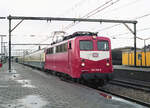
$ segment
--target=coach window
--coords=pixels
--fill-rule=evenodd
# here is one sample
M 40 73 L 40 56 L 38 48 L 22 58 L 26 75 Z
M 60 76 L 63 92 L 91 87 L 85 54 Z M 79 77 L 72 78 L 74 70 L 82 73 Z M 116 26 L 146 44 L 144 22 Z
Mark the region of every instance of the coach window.
M 89 40 L 81 40 L 80 43 L 80 50 L 93 50 L 93 42 Z
M 99 41 L 98 40 L 97 45 L 98 50 L 107 51 L 109 50 L 109 46 L 108 41 Z

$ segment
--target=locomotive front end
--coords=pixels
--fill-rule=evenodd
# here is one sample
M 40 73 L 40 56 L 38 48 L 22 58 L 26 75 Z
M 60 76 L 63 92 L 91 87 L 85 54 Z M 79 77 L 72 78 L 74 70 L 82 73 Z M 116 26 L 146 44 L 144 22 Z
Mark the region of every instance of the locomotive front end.
M 79 68 L 81 75 L 80 73 L 80 77 L 86 80 L 108 80 L 112 78 L 112 71 L 113 73 L 112 62 L 111 51 L 110 40 L 108 38 L 104 37 L 90 36 L 86 36 L 88 37 L 82 37 L 78 40 L 79 44 L 78 43 L 79 50 L 80 64 Z

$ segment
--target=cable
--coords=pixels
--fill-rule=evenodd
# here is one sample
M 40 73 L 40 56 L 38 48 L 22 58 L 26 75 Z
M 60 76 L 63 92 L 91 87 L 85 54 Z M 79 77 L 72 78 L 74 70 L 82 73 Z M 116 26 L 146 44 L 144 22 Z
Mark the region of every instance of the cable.
M 93 12 L 104 6 L 110 2 L 113 0 L 111 0 L 101 5 L 95 9 L 91 11 L 80 18 L 83 18 L 87 16 Z M 68 25 L 63 29 L 66 30 L 70 28 L 76 24 L 80 23 L 78 22 L 74 22 L 76 23 L 72 23 Z
M 114 27 L 121 25 L 122 24 L 116 24 L 111 26 L 98 30 L 97 31 L 97 32 L 102 31 L 113 28 Z M 150 16 L 150 13 L 143 15 L 132 19 L 130 20 L 135 20 L 144 18 Z
M 146 27 L 148 28 L 144 28 L 137 30 L 137 32 L 141 32 L 146 30 L 150 30 L 150 27 Z M 117 35 L 118 36 L 129 34 L 131 33 L 127 32 L 125 33 L 118 34 L 109 36 L 112 37 L 113 37 Z
M 88 18 L 94 15 L 107 8 L 120 1 L 121 0 L 115 0 L 117 1 L 113 2 L 107 6 L 99 10 L 98 10 L 94 13 L 86 17 Z
M 94 15 L 107 8 L 116 3 L 120 1 L 121 0 L 117 0 L 113 2 L 113 0 L 110 0 L 106 2 L 95 9 L 91 11 L 80 18 L 84 18 L 84 17 L 88 18 Z M 68 25 L 65 27 L 64 26 L 64 31 L 65 31 L 75 25 L 81 22 L 75 22 L 77 23 L 72 23 Z M 103 6 L 107 5 L 108 3 L 109 5 L 105 7 Z M 47 37 L 46 41 L 48 39 Z M 100 9 L 101 7 L 102 9 Z M 111 4 L 109 4 L 109 3 L 110 3 Z M 103 7 L 104 8 L 102 8 L 102 7 Z M 101 10 L 98 10 L 99 9 Z M 96 12 L 95 13 L 95 11 L 96 11 Z M 93 14 L 93 12 L 94 12 L 94 13 Z M 91 14 L 91 15 L 90 16 L 90 14 Z M 42 40 L 42 42 L 43 42 L 43 41 Z
M 75 4 L 73 4 L 75 5 L 65 11 L 62 15 L 59 16 L 64 16 L 64 14 L 66 14 L 67 12 L 67 14 L 71 12 L 73 10 L 80 6 L 88 0 L 81 0 Z
M 73 7 L 68 9 L 68 10 L 63 13 L 64 14 L 68 13 L 66 14 L 70 13 L 68 12 L 71 11 L 74 9 L 72 8 L 78 8 L 76 7 L 83 5 L 81 4 L 86 3 L 84 2 L 88 0 L 82 0 L 80 1 L 73 6 Z M 45 41 L 49 38 L 51 37 L 47 37 L 47 38 L 39 42 L 40 43 Z M 63 16 L 62 14 L 61 16 Z
M 110 12 L 105 12 L 108 14 L 109 13 L 117 10 L 118 11 L 120 9 L 125 8 L 132 5 L 133 4 L 137 3 L 138 1 L 142 1 L 140 0 L 135 0 L 130 2 L 129 2 L 125 4 L 124 4 L 121 6 L 117 8 L 112 9 Z
M 120 1 L 120 0 L 117 0 L 113 2 L 113 0 L 110 0 L 101 5 L 95 9 L 84 15 L 83 17 L 80 18 L 88 18 L 102 11 L 102 10 L 107 9 L 109 7 Z M 71 28 L 73 26 L 81 22 L 72 23 L 68 25 L 64 28 L 64 30 L 70 29 L 69 28 Z M 106 7 L 103 6 L 107 5 Z M 109 5 L 107 5 L 108 3 Z M 100 8 L 102 8 L 101 10 Z M 99 8 L 100 10 L 98 10 Z M 110 4 L 109 3 L 110 3 Z

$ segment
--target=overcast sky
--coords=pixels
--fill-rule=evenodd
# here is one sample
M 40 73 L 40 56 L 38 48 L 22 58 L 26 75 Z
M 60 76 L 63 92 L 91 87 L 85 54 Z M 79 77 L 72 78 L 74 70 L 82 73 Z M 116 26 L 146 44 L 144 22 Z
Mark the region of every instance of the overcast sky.
M 7 17 L 8 15 L 17 16 L 29 16 L 52 17 L 67 17 L 88 18 L 96 18 L 107 19 L 136 20 L 138 21 L 137 28 L 137 36 L 145 39 L 150 37 L 150 0 L 1 0 L 0 7 L 0 17 Z M 87 31 L 92 31 L 96 32 L 98 31 L 100 36 L 105 36 L 110 38 L 112 43 L 112 48 L 115 48 L 129 46 L 133 46 L 133 36 L 126 27 L 122 24 L 117 25 L 115 24 L 105 23 L 99 24 L 101 23 L 86 23 L 84 22 L 78 23 L 73 26 L 67 26 L 73 23 L 71 22 L 59 22 L 51 21 L 53 22 L 39 21 L 22 21 L 24 22 L 12 32 L 12 43 L 50 43 L 51 39 L 51 35 L 53 31 L 65 30 L 66 32 L 70 34 L 76 31 L 86 30 Z M 0 20 L 0 34 L 4 34 L 8 35 L 8 22 L 7 20 Z M 13 46 L 13 49 L 37 49 L 37 46 Z M 137 44 L 138 47 L 143 47 L 143 41 L 139 40 L 138 39 Z M 16 25 L 18 21 L 12 21 L 12 27 Z M 3 41 L 8 41 L 8 36 Z M 150 40 L 147 40 L 147 44 L 149 44 Z M 133 30 L 133 25 L 129 25 L 130 26 Z M 33 36 L 30 35 L 35 35 Z

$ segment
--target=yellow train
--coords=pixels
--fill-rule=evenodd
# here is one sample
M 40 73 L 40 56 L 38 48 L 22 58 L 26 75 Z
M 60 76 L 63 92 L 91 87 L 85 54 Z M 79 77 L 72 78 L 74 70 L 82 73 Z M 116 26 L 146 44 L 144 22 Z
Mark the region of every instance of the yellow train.
M 136 65 L 139 66 L 146 66 L 146 67 L 150 66 L 150 51 L 145 52 L 143 51 L 137 51 L 136 58 Z M 122 52 L 122 65 L 133 66 L 134 66 L 134 51 L 125 51 L 127 52 Z

